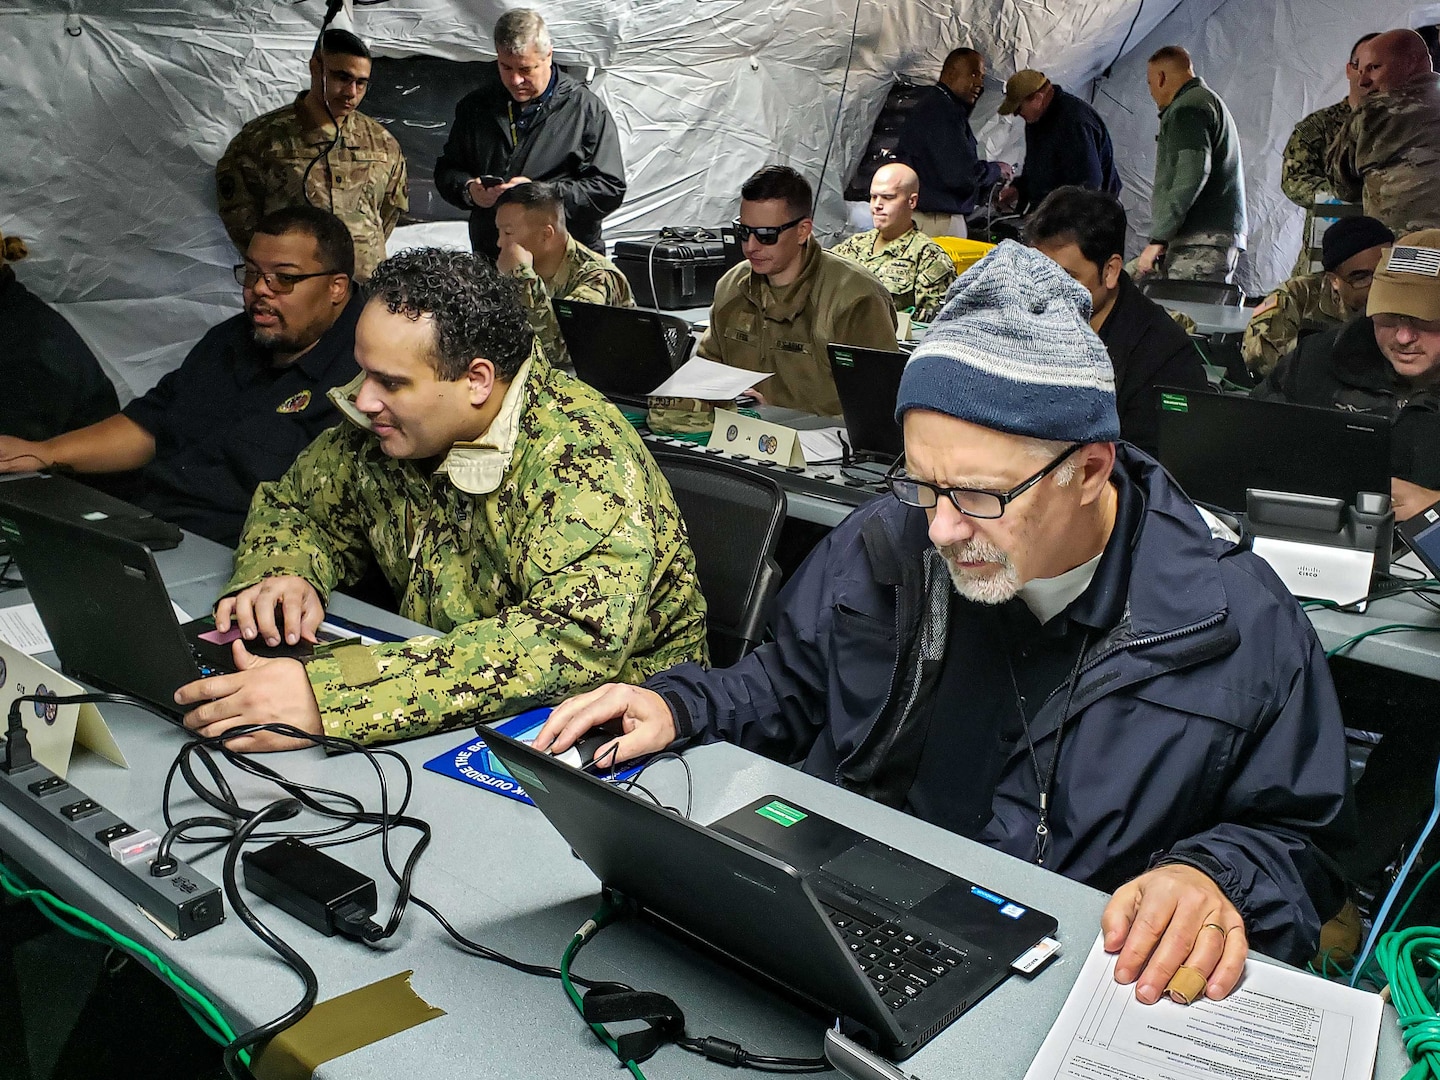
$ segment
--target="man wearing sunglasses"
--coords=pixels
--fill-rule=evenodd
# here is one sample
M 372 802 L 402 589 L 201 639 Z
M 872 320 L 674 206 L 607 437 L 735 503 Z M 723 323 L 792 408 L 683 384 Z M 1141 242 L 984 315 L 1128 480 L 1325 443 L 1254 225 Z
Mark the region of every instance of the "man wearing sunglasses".
M 831 342 L 894 351 L 896 315 L 889 292 L 876 276 L 842 256 L 823 250 L 812 236 L 812 192 L 809 184 L 795 169 L 770 165 L 754 173 L 742 186 L 739 218 L 733 223 L 746 260 L 731 268 L 717 284 L 709 324 L 697 348 L 700 357 L 750 370 L 774 373 L 762 386 L 767 403 L 825 416 L 840 415 L 840 402 L 828 364 L 827 347 Z
M 1314 839 L 1341 811 L 1347 784 L 1343 728 L 1324 655 L 1301 609 L 1261 559 L 1211 532 L 1201 514 L 1153 459 L 1119 440 L 1113 373 L 1104 345 L 1089 326 L 1090 294 L 1045 255 L 1006 241 L 963 277 L 906 368 L 897 398 L 906 451 L 889 476 L 893 495 L 856 511 L 814 551 L 779 597 L 772 639 L 728 670 L 677 667 L 636 687 L 605 686 L 557 708 L 535 744 L 559 752 L 596 723 L 622 716 L 625 734 L 598 749 L 621 760 L 666 747 L 726 738 L 1010 854 L 1114 894 L 1101 919 L 1106 949 L 1120 953 L 1115 976 L 1155 1003 L 1182 966 L 1216 999 L 1234 989 L 1250 946 L 1295 963 L 1313 956 L 1321 923 L 1343 904 L 1343 885 Z
M 39 443 L 0 437 L 0 472 L 61 468 L 84 474 L 141 471 L 133 499 L 160 517 L 233 548 L 256 486 L 280 478 L 302 449 L 339 418 L 326 392 L 351 380 L 358 371 L 353 354 L 355 325 L 364 302 L 351 284 L 355 255 L 350 233 L 338 218 L 324 210 L 302 206 L 277 211 L 258 221 L 243 262 L 235 267 L 236 280 L 243 288 L 244 311 L 208 330 L 177 369 L 113 417 Z
M 1429 229 L 1404 236 L 1384 252 L 1369 288 L 1366 314 L 1333 331 L 1304 338 L 1254 391 L 1253 396 L 1382 415 L 1392 422 L 1392 498 L 1397 520 L 1405 520 L 1440 500 L 1440 229 Z
M 1384 247 L 1394 243 L 1394 234 L 1377 219 L 1360 216 L 1339 219 L 1327 229 L 1322 239 L 1322 274 L 1300 273 L 1283 282 L 1258 305 L 1247 326 L 1240 346 L 1246 366 L 1258 377 L 1266 376 L 1300 339 L 1314 333 L 1335 329 L 1365 309 L 1373 274 L 1380 261 Z

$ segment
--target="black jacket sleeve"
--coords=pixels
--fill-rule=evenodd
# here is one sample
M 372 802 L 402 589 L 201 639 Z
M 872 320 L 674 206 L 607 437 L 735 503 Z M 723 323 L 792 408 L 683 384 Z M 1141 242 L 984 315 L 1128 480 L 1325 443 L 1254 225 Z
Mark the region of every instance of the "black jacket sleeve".
M 579 156 L 583 162 L 577 177 L 553 180 L 564 196 L 567 219 L 599 221 L 620 206 L 627 191 L 623 160 L 616 126 L 609 112 L 598 99 L 592 97 L 587 102 L 585 120 L 581 135 Z
M 469 95 L 457 103 L 456 111 L 444 149 L 434 165 L 434 181 L 440 196 L 453 205 L 468 209 L 471 205 L 464 199 L 465 189 L 470 179 L 481 174 L 474 159 L 475 126 L 480 120 L 478 107 L 473 95 Z

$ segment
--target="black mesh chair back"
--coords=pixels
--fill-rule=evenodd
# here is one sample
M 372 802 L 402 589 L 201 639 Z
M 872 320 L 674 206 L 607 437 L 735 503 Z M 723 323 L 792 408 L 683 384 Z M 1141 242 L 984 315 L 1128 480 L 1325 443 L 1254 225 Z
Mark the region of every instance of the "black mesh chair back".
M 686 525 L 708 611 L 708 639 L 712 664 L 718 668 L 735 663 L 761 641 L 768 604 L 779 584 L 780 572 L 774 556 L 785 514 L 785 494 L 774 479 L 698 453 L 651 448 L 670 485 Z
M 677 369 L 687 361 L 695 343 L 690 323 L 682 317 L 660 313 L 658 317 L 664 338 L 669 347 L 672 367 Z
M 1221 282 L 1145 278 L 1138 283 L 1139 291 L 1157 303 L 1166 300 L 1240 307 L 1244 301 L 1244 293 L 1237 284 Z

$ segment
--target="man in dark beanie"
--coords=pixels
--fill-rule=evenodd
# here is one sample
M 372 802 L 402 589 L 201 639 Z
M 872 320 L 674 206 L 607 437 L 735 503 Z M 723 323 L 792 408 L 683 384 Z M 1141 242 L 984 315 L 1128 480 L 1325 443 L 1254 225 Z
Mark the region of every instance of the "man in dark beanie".
M 1245 363 L 1257 376 L 1264 377 L 1302 338 L 1310 334 L 1334 329 L 1364 311 L 1372 278 L 1385 245 L 1394 243 L 1394 234 L 1375 218 L 1359 216 L 1341 219 L 1329 227 L 1322 238 L 1322 274 L 1299 274 L 1282 283 L 1258 305 L 1245 331 L 1241 347 Z
M 561 751 L 592 725 L 622 716 L 625 734 L 612 742 L 617 759 L 717 739 L 728 739 L 1015 856 L 1114 894 L 1101 920 L 1106 949 L 1121 952 L 1115 974 L 1145 1003 L 1157 1001 L 1179 970 L 1214 999 L 1235 987 L 1249 946 L 1294 963 L 1312 956 L 1320 926 L 1342 904 L 1341 882 L 1313 838 L 1340 813 L 1347 784 L 1342 722 L 1322 650 L 1298 605 L 1259 557 L 1213 535 L 1204 518 L 1154 460 L 1119 440 L 1112 363 L 1089 323 L 1091 296 L 1052 260 L 1006 241 L 961 277 L 904 372 L 898 396 L 906 452 L 888 477 L 892 494 L 852 513 L 808 558 L 778 600 L 772 640 L 724 671 L 683 664 L 636 687 L 606 686 L 557 707 L 535 745 Z

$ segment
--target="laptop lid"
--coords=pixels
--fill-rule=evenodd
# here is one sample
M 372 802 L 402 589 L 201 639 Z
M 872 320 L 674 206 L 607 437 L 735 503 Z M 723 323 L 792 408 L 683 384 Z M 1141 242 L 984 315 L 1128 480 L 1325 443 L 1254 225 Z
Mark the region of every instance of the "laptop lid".
M 165 550 L 177 546 L 184 536 L 180 528 L 155 516 L 149 511 L 108 495 L 88 485 L 67 477 L 52 475 L 34 475 L 0 483 L 0 508 L 11 506 L 27 509 L 143 543 L 152 550 Z
M 167 592 L 150 551 L 141 543 L 14 505 L 0 505 L 0 526 L 66 675 L 101 688 L 132 694 L 175 716 L 181 714 L 172 697 L 178 687 L 201 676 L 199 669 L 179 626 Z
M 708 827 L 683 818 L 483 726 L 480 736 L 605 886 L 624 893 L 657 918 L 767 978 L 877 1034 L 888 1053 L 900 1058 L 913 1052 L 1008 975 L 1009 963 L 1055 929 L 1055 921 L 815 814 L 766 797 Z M 895 1011 L 862 970 L 867 941 L 842 936 L 827 907 L 872 911 L 874 930 L 909 911 L 952 927 L 951 943 L 988 943 L 990 950 L 972 949 L 973 957 L 936 980 L 914 1006 Z
M 1385 418 L 1340 410 L 1161 387 L 1160 394 L 1158 458 L 1192 500 L 1242 514 L 1246 509 L 1246 490 L 1250 488 L 1339 499 L 1353 505 L 1357 491 L 1390 492 L 1390 424 Z
M 552 306 L 578 377 L 608 397 L 629 399 L 643 403 L 649 394 L 672 374 L 672 349 L 664 321 L 658 313 L 641 309 L 614 307 L 564 299 L 552 300 Z
M 903 453 L 903 432 L 900 424 L 895 418 L 898 390 L 907 359 L 906 353 L 831 343 L 826 347 L 852 451 L 891 460 Z

